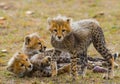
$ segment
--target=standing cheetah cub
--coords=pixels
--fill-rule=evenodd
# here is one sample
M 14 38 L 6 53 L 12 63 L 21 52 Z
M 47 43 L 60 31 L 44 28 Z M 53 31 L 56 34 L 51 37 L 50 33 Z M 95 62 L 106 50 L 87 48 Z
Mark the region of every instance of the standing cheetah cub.
M 51 33 L 51 43 L 52 45 L 55 49 L 54 53 L 52 57 L 51 67 L 52 71 L 52 76 L 58 75 L 57 74 L 57 66 L 56 59 L 59 54 L 60 56 L 61 51 L 69 52 L 71 55 L 71 74 L 74 80 L 75 79 L 78 77 L 78 69 L 79 71 L 78 64 L 79 64 L 77 60 L 78 59 L 80 59 L 81 63 L 81 71 L 83 78 L 85 75 L 85 74 L 87 67 L 87 62 L 88 64 L 87 57 L 87 49 L 92 42 L 97 51 L 101 54 L 108 64 L 108 74 L 106 73 L 104 77 L 105 78 L 113 78 L 114 70 L 113 71 L 114 64 L 114 60 L 112 55 L 106 47 L 106 45 L 104 35 L 102 29 L 98 23 L 97 21 L 88 19 L 84 20 L 76 21 L 77 22 L 72 22 L 71 19 L 63 16 L 58 16 L 54 18 L 48 18 L 48 28 Z

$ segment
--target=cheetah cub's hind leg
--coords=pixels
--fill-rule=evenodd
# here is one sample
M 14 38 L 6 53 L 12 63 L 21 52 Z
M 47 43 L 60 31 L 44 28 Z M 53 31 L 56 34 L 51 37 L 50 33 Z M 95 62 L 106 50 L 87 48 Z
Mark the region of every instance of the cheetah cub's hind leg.
M 98 52 L 102 55 L 105 60 L 106 58 L 107 63 L 108 73 L 105 74 L 104 78 L 107 79 L 112 79 L 114 76 L 114 60 L 112 55 L 106 47 L 106 45 L 104 35 L 102 29 L 99 27 L 95 28 L 97 29 L 93 29 L 92 33 L 93 32 L 92 36 L 93 34 L 92 38 L 94 47 L 95 47 Z

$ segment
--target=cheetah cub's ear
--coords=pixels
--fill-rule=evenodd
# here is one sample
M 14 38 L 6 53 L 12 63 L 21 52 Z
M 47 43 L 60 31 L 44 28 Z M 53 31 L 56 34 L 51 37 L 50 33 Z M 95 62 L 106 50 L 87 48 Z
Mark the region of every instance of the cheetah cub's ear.
M 6 69 L 11 72 L 13 71 L 13 66 L 7 66 L 7 68 Z
M 25 45 L 29 45 L 30 41 L 30 37 L 28 36 L 27 35 L 24 39 L 25 43 Z
M 66 18 L 66 22 L 69 24 L 73 23 L 72 22 L 72 18 Z
M 23 54 L 21 52 L 17 52 L 14 56 L 15 60 L 19 60 L 20 59 L 20 55 Z
M 47 21 L 48 25 L 50 25 L 54 23 L 54 20 L 52 18 L 48 18 Z

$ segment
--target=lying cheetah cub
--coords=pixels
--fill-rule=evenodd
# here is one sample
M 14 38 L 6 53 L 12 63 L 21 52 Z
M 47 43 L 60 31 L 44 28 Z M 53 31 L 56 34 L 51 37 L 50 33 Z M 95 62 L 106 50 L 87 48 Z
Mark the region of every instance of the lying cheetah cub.
M 43 54 L 37 54 L 29 59 L 28 56 L 22 53 L 16 53 L 9 61 L 8 63 L 7 70 L 13 73 L 19 77 L 29 76 L 42 77 L 50 77 L 51 75 L 51 70 L 48 68 L 46 67 L 50 66 L 51 57 L 47 56 L 45 58 Z M 70 65 L 68 64 L 64 66 L 63 67 L 58 69 L 58 75 L 65 73 L 70 71 Z
M 16 53 L 9 61 L 8 63 L 7 70 L 16 74 L 17 76 L 21 77 L 25 76 L 23 75 L 29 72 L 32 71 L 33 67 L 33 65 L 29 60 L 27 55 L 20 53 Z
M 45 45 L 45 41 L 41 38 L 40 37 L 37 33 L 32 33 L 34 34 L 30 34 L 25 37 L 23 47 L 22 49 L 25 54 L 29 56 L 29 58 L 34 55 L 39 53 L 45 51 L 46 47 Z

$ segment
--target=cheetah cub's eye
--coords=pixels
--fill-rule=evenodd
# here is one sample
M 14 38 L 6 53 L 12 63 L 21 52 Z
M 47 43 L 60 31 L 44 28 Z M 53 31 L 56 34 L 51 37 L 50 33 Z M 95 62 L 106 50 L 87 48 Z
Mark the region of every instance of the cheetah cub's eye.
M 57 29 L 52 30 L 55 32 L 57 32 Z
M 41 42 L 37 43 L 40 45 L 41 45 Z
M 65 32 L 64 28 L 62 31 L 63 32 Z
M 25 60 L 28 61 L 28 59 Z
M 21 64 L 21 67 L 25 66 L 23 65 L 25 64 Z

